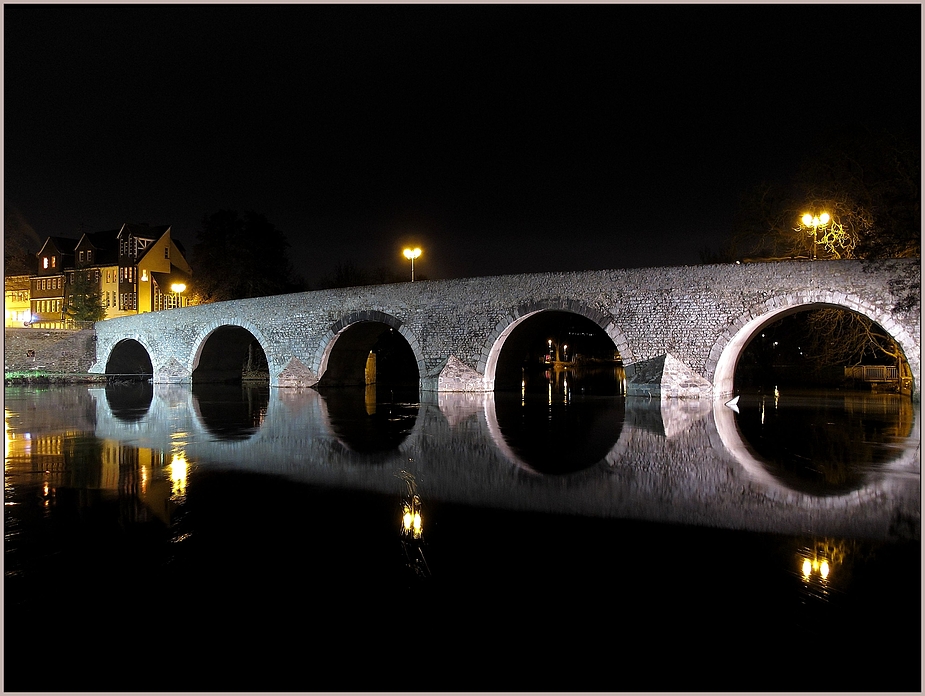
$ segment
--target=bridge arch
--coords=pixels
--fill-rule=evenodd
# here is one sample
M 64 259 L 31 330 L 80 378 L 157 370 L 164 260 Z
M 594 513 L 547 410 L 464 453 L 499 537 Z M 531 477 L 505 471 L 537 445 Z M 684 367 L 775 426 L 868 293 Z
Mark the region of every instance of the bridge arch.
M 153 376 L 154 370 L 151 356 L 156 354 L 141 335 L 135 334 L 120 340 L 113 345 L 107 356 L 104 371 L 106 375 L 121 376 L 135 376 L 139 378 L 149 378 Z
M 213 321 L 205 325 L 194 339 L 192 360 L 189 366 L 191 382 L 224 382 L 240 380 L 243 372 L 242 367 L 248 346 L 255 340 L 266 354 L 271 386 L 282 368 L 278 360 L 268 348 L 270 344 L 259 328 L 248 322 Z
M 625 364 L 632 363 L 634 359 L 627 339 L 611 315 L 601 312 L 578 301 L 561 299 L 556 298 L 524 303 L 518 306 L 507 316 L 498 323 L 488 336 L 484 344 L 476 367 L 477 371 L 483 374 L 486 387 L 490 390 L 494 389 L 498 361 L 505 343 L 515 329 L 530 317 L 545 311 L 556 311 L 572 313 L 587 318 L 599 326 L 611 339 Z
M 840 295 L 825 291 L 790 294 L 770 299 L 752 306 L 748 311 L 730 323 L 713 344 L 706 365 L 706 376 L 713 384 L 713 391 L 715 399 L 727 399 L 733 395 L 735 370 L 741 355 L 752 339 L 763 328 L 791 314 L 823 307 L 835 307 L 856 312 L 867 317 L 884 329 L 899 346 L 914 376 L 919 374 L 918 346 L 913 338 L 888 314 L 854 296 Z M 920 386 L 915 384 L 912 393 L 918 394 Z
M 367 357 L 376 342 L 384 333 L 383 326 L 402 337 L 410 350 L 417 370 L 417 382 L 419 387 L 425 372 L 425 361 L 417 336 L 400 320 L 394 316 L 377 310 L 366 310 L 352 313 L 335 322 L 325 334 L 313 356 L 312 365 L 316 367 L 320 387 L 330 383 L 344 384 L 363 384 Z M 341 354 L 342 359 L 336 359 L 337 352 Z M 332 364 L 332 355 L 335 360 Z

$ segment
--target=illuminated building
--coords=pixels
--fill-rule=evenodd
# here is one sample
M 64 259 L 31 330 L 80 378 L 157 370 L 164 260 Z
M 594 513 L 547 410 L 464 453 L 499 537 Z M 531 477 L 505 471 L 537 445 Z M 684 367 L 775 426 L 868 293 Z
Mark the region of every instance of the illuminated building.
M 50 236 L 37 254 L 38 264 L 37 273 L 29 279 L 29 320 L 20 323 L 43 328 L 69 328 L 66 312 L 76 280 L 85 280 L 94 295 L 98 295 L 105 312 L 105 319 L 185 306 L 190 303 L 186 290 L 190 285 L 192 270 L 187 261 L 182 244 L 172 237 L 170 226 L 154 226 L 126 223 L 119 229 L 83 234 L 80 239 Z M 84 279 L 75 278 L 78 273 L 86 274 Z

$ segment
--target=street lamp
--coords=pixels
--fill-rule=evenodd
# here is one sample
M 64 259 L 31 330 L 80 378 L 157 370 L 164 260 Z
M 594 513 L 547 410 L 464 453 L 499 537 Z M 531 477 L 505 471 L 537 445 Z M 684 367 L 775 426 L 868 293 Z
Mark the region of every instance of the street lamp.
M 808 213 L 804 214 L 801 219 L 804 228 L 812 228 L 813 241 L 812 260 L 816 260 L 816 248 L 818 244 L 818 231 L 821 227 L 823 229 L 828 225 L 830 218 L 828 213 L 823 212 L 821 215 L 815 216 Z
M 420 248 L 413 248 L 415 249 L 406 248 L 403 252 L 404 256 L 411 261 L 411 282 L 414 282 L 414 260 L 420 256 L 422 252 Z
M 174 307 L 180 307 L 181 303 L 180 294 L 186 290 L 186 284 L 179 282 L 178 283 L 174 283 L 170 286 L 171 290 L 174 294 Z

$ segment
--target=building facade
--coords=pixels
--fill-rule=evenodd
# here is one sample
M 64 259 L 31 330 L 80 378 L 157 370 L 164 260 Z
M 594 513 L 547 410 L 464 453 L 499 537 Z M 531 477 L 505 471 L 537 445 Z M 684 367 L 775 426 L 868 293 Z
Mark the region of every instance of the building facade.
M 118 229 L 84 234 L 78 239 L 50 236 L 37 254 L 37 273 L 29 278 L 28 316 L 20 323 L 11 318 L 14 310 L 21 316 L 25 309 L 11 305 L 14 297 L 21 303 L 20 297 L 8 290 L 6 298 L 7 325 L 23 325 L 41 328 L 70 328 L 74 326 L 73 314 L 67 310 L 74 305 L 73 297 L 78 286 L 95 303 L 97 296 L 105 312 L 105 319 L 186 306 L 190 303 L 189 292 L 192 270 L 186 259 L 182 244 L 172 238 L 170 226 L 153 226 L 126 222 Z
M 30 276 L 26 275 L 18 275 L 5 277 L 5 327 L 21 327 L 31 322 L 30 289 Z

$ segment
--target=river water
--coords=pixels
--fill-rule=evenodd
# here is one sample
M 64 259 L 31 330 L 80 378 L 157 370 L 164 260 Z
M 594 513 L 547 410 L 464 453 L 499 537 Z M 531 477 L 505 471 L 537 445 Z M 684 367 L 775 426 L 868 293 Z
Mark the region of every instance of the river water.
M 905 397 L 841 392 L 742 394 L 735 409 L 721 404 L 659 401 L 605 394 L 553 378 L 547 387 L 511 394 L 376 394 L 374 390 L 281 390 L 253 387 L 130 384 L 5 388 L 4 691 L 921 691 L 920 409 Z

